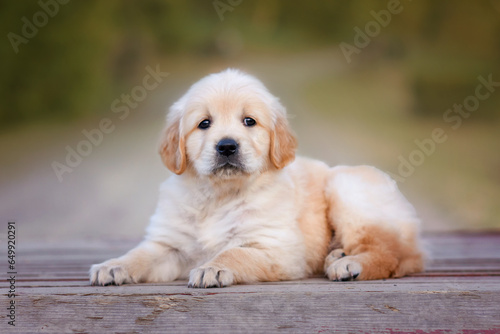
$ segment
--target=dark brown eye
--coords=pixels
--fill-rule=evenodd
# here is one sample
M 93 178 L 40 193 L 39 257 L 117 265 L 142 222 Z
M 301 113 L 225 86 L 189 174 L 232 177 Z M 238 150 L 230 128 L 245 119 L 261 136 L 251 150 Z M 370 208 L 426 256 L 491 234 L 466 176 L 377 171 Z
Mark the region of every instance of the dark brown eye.
M 243 122 L 245 126 L 250 127 L 254 126 L 256 125 L 256 121 L 253 118 L 247 117 L 245 118 L 244 118 Z
M 201 121 L 198 126 L 199 129 L 205 130 L 209 128 L 211 124 L 211 121 L 208 119 L 204 119 L 206 120 Z

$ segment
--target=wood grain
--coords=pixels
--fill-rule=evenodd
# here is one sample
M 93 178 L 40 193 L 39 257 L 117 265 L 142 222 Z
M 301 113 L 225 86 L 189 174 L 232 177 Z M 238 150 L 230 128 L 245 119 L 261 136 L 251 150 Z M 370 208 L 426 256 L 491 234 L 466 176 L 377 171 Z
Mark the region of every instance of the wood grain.
M 500 233 L 485 234 L 446 234 L 425 236 L 433 257 L 426 272 L 399 279 L 361 282 L 330 282 L 322 276 L 299 281 L 242 285 L 219 289 L 188 289 L 186 281 L 178 281 L 167 284 L 146 284 L 100 287 L 89 286 L 87 275 L 90 264 L 121 254 L 137 241 L 114 242 L 109 248 L 105 243 L 60 245 L 56 247 L 44 245 L 26 246 L 19 253 L 16 305 L 16 327 L 8 326 L 6 312 L 0 312 L 0 333 L 7 333 L 226 333 L 337 333 L 500 333 Z M 6 293 L 8 284 L 2 272 L 1 291 L 1 305 L 8 305 Z

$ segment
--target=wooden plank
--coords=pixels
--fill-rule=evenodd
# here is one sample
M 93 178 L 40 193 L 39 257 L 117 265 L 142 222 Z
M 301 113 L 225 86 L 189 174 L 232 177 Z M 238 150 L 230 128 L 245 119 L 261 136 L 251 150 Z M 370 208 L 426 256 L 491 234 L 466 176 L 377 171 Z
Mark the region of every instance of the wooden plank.
M 477 271 L 481 270 L 484 271 L 488 270 L 492 271 L 496 271 L 500 270 L 500 261 L 493 261 L 479 260 L 469 261 L 463 260 L 465 261 L 441 261 L 432 263 L 426 266 L 426 271 L 430 272 L 437 271 Z M 89 261 L 77 266 L 61 266 L 45 265 L 41 263 L 34 266 L 26 265 L 18 267 L 18 271 L 26 277 L 36 275 L 47 275 L 52 276 L 52 275 L 73 273 L 86 275 L 90 267 L 95 261 Z
M 471 283 L 484 284 L 490 282 L 498 282 L 498 276 L 466 276 L 444 275 L 426 276 L 414 275 L 398 279 L 391 280 L 373 281 L 369 282 L 371 284 L 385 284 L 408 285 L 417 284 L 452 284 Z M 34 280 L 19 282 L 18 287 L 23 288 L 23 291 L 29 291 L 25 288 L 40 288 L 59 287 L 63 288 L 67 287 L 78 288 L 84 288 L 89 287 L 89 283 L 88 279 L 68 279 L 66 280 L 56 279 L 54 280 Z M 273 283 L 261 283 L 264 284 L 277 284 L 281 285 L 294 284 L 335 284 L 338 282 L 333 282 L 321 277 L 319 278 L 312 278 L 304 280 Z M 186 286 L 188 281 L 180 280 L 172 282 L 159 284 L 162 286 Z M 147 284 L 147 286 L 155 286 L 155 284 Z M 367 283 L 368 282 L 356 282 L 362 284 Z M 112 289 L 116 287 L 108 287 Z M 47 290 L 39 290 L 42 291 L 49 291 Z
M 304 290 L 319 288 L 329 292 L 348 291 L 375 291 L 396 292 L 419 291 L 455 291 L 467 289 L 477 291 L 487 291 L 500 292 L 500 277 L 486 277 L 479 280 L 472 278 L 424 278 L 408 277 L 406 278 L 371 281 L 347 282 L 334 282 L 321 278 L 313 278 L 304 280 L 275 282 L 267 282 L 243 285 L 237 285 L 221 289 L 195 289 L 187 288 L 187 281 L 181 280 L 169 283 L 145 284 L 134 284 L 119 286 L 107 286 L 103 287 L 89 286 L 88 281 L 79 281 L 80 284 L 69 290 L 59 289 L 61 286 L 54 286 L 41 289 L 37 287 L 31 288 L 26 286 L 22 290 L 22 294 L 34 295 L 41 294 L 85 294 L 90 292 L 94 294 L 143 294 L 147 293 L 156 294 L 180 294 L 219 293 L 276 291 L 301 290 L 303 286 L 309 286 Z
M 458 233 L 436 234 L 428 234 L 424 236 L 424 244 L 428 249 L 432 258 L 437 259 L 443 258 L 450 259 L 484 258 L 482 259 L 492 258 L 496 259 L 500 258 L 500 232 L 490 232 L 486 233 Z
M 32 289 L 24 289 L 18 298 L 18 325 L 12 333 L 49 332 L 66 332 L 97 333 L 109 331 L 127 333 L 201 332 L 212 333 L 264 332 L 359 332 L 386 333 L 405 332 L 417 330 L 436 331 L 447 329 L 453 331 L 478 330 L 494 332 L 500 329 L 500 279 L 483 282 L 470 281 L 458 283 L 436 284 L 398 284 L 394 282 L 361 282 L 327 283 L 311 280 L 308 285 L 303 283 L 239 285 L 223 289 L 196 290 L 176 285 L 134 285 L 115 287 L 99 287 Z
M 377 281 L 363 282 L 356 282 L 359 284 L 380 284 L 384 285 L 389 284 L 403 285 L 422 284 L 434 284 L 477 283 L 484 284 L 490 282 L 498 282 L 499 277 L 489 275 L 485 276 L 447 275 L 432 275 L 428 276 L 420 275 L 414 275 L 403 278 Z M 83 279 L 78 279 L 55 279 L 22 281 L 17 285 L 27 291 L 25 288 L 70 287 L 79 287 L 84 288 L 89 287 L 89 282 L 87 278 Z M 276 284 L 280 285 L 297 284 L 335 284 L 338 282 L 332 282 L 325 278 L 319 277 L 295 281 L 287 281 L 275 283 L 271 282 L 258 284 Z M 162 286 L 187 286 L 187 281 L 181 280 L 172 282 L 159 284 Z M 154 286 L 157 284 L 147 284 L 147 286 Z M 113 289 L 116 287 L 108 287 Z
M 433 257 L 426 272 L 399 279 L 362 282 L 331 282 L 321 276 L 307 280 L 241 285 L 220 289 L 199 290 L 187 288 L 187 281 L 178 281 L 166 284 L 144 284 L 102 287 L 89 286 L 87 274 L 90 265 L 122 254 L 136 244 L 137 240 L 46 245 L 42 244 L 24 244 L 19 253 L 16 306 L 17 310 L 17 327 L 6 327 L 6 314 L 0 311 L 0 330 L 8 329 L 12 333 L 60 332 L 65 333 L 98 333 L 107 332 L 122 333 L 205 332 L 209 333 L 272 332 L 300 333 L 305 332 L 394 333 L 413 332 L 419 329 L 423 332 L 500 333 L 500 233 L 463 234 L 428 234 L 425 238 Z M 8 285 L 5 273 L 0 273 L 0 287 L 4 292 Z M 7 298 L 5 293 L 0 295 L 0 305 L 7 305 Z
M 46 271 L 32 271 L 28 272 L 20 271 L 17 276 L 17 281 L 21 283 L 23 282 L 42 281 L 56 281 L 79 280 L 84 281 L 88 280 L 88 269 L 90 265 L 80 270 L 65 271 L 62 267 L 57 270 Z M 435 277 L 436 276 L 500 276 L 500 268 L 497 266 L 479 266 L 473 267 L 453 266 L 442 266 L 426 270 L 426 272 L 412 275 L 411 276 Z M 7 286 L 6 280 L 8 275 L 4 274 L 0 281 L 0 287 Z

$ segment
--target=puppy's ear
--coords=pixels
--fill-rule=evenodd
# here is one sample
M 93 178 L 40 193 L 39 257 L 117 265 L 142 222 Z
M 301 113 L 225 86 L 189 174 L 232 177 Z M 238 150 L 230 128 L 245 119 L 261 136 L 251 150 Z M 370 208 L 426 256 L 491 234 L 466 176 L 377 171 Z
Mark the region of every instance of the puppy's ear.
M 181 132 L 181 117 L 173 117 L 168 119 L 167 124 L 162 134 L 160 141 L 159 153 L 160 153 L 163 162 L 168 169 L 174 173 L 180 175 L 186 170 L 186 150 L 183 136 Z
M 295 152 L 297 145 L 297 141 L 289 126 L 286 116 L 285 109 L 278 103 L 276 114 L 277 117 L 274 122 L 274 127 L 271 132 L 270 151 L 270 159 L 273 165 L 278 169 L 283 168 L 295 159 Z

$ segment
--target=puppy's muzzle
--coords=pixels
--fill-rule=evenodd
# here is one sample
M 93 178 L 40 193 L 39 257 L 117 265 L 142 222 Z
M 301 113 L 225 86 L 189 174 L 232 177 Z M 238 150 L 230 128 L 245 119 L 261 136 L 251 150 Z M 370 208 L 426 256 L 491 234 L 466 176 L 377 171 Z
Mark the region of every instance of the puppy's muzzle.
M 234 140 L 229 138 L 224 138 L 217 143 L 216 147 L 216 151 L 221 155 L 227 157 L 229 157 L 237 153 L 239 147 L 238 143 Z

